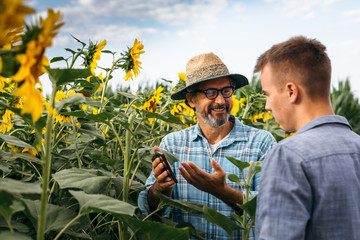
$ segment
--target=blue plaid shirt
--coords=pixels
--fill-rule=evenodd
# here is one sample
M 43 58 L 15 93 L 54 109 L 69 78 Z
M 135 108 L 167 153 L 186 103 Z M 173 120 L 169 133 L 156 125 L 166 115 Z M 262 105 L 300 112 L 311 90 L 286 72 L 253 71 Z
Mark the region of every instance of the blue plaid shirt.
M 208 141 L 203 135 L 198 124 L 180 131 L 171 133 L 164 137 L 159 147 L 175 154 L 180 161 L 173 164 L 172 168 L 179 181 L 174 187 L 172 195 L 173 199 L 193 202 L 206 205 L 229 217 L 231 212 L 235 212 L 232 208 L 219 199 L 208 193 L 197 189 L 186 181 L 181 175 L 178 168 L 183 160 L 184 162 L 193 161 L 198 167 L 209 173 L 213 172 L 210 161 L 213 157 L 229 175 L 231 173 L 242 177 L 238 168 L 225 158 L 226 155 L 244 161 L 262 161 L 267 153 L 275 142 L 273 136 L 268 132 L 250 127 L 243 124 L 236 118 L 231 116 L 230 120 L 234 121 L 234 126 L 230 134 L 215 150 L 212 155 Z M 177 222 L 187 222 L 192 224 L 195 228 L 204 232 L 206 239 L 229 239 L 228 234 L 221 228 L 216 225 L 205 220 L 202 214 L 191 214 L 185 211 L 178 209 L 173 209 L 172 214 L 172 219 Z M 156 180 L 152 172 L 146 183 L 147 189 L 141 192 L 138 199 L 138 204 L 141 211 L 146 215 L 150 213 L 150 209 L 147 200 L 148 190 Z M 257 191 L 260 180 L 260 173 L 254 177 L 252 184 L 252 190 Z M 227 178 L 227 183 L 232 187 L 240 190 L 239 184 L 231 182 Z M 233 239 L 241 239 L 241 231 L 236 231 L 233 235 Z M 169 209 L 164 212 L 164 216 L 169 214 Z M 253 234 L 249 238 L 253 238 Z

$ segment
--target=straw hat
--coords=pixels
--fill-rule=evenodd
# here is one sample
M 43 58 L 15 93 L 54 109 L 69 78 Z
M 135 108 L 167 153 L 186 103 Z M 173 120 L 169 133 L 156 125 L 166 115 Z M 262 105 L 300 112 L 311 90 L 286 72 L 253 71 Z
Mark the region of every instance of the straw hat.
M 171 95 L 171 99 L 176 100 L 186 99 L 187 88 L 195 84 L 209 80 L 228 76 L 235 84 L 235 90 L 248 84 L 248 80 L 245 76 L 238 74 L 230 74 L 228 69 L 218 56 L 211 52 L 209 53 L 201 54 L 194 57 L 189 60 L 186 66 L 186 87 Z

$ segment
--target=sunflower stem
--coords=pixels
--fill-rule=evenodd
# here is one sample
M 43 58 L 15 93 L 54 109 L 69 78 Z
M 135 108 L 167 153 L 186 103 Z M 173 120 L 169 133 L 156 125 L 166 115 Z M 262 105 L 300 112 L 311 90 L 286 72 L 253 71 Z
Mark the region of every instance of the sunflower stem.
M 53 116 L 52 112 L 48 113 L 46 128 L 45 139 L 45 150 L 42 156 L 42 165 L 43 169 L 42 178 L 42 191 L 41 198 L 40 213 L 38 221 L 37 240 L 43 240 L 45 236 L 46 213 L 47 209 L 48 202 L 49 188 L 48 190 L 49 185 L 49 181 L 51 168 L 51 151 L 52 147 L 51 144 L 51 140 L 53 124 Z M 55 98 L 57 87 L 53 85 L 53 87 L 50 99 L 50 106 L 54 109 L 55 102 Z

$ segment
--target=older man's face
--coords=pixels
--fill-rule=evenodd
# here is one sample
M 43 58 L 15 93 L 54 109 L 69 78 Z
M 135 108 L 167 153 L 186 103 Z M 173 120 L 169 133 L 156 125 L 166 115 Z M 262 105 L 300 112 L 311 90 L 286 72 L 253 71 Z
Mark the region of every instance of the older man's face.
M 193 102 L 194 106 L 196 109 L 199 119 L 199 121 L 203 121 L 204 123 L 213 127 L 217 127 L 222 126 L 227 123 L 233 106 L 232 97 L 226 98 L 219 92 L 217 97 L 212 100 L 208 99 L 204 93 L 200 92 L 196 94 L 196 97 Z M 205 90 L 211 88 L 220 90 L 226 87 L 231 87 L 230 81 L 229 77 L 222 77 L 217 79 L 209 80 L 199 84 L 198 90 Z

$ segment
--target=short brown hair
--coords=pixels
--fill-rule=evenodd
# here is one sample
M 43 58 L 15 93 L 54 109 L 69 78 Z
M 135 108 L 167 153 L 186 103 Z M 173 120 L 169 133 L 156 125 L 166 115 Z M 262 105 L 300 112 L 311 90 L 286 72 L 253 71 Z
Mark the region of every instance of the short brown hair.
M 309 97 L 313 98 L 322 97 L 328 97 L 330 93 L 331 71 L 331 62 L 326 52 L 326 47 L 316 39 L 309 39 L 302 36 L 297 36 L 286 41 L 275 45 L 261 55 L 258 59 L 255 67 L 254 72 L 262 71 L 266 64 L 270 64 L 271 68 L 277 76 L 278 84 L 282 86 L 287 82 L 291 81 L 297 83 L 305 88 Z

